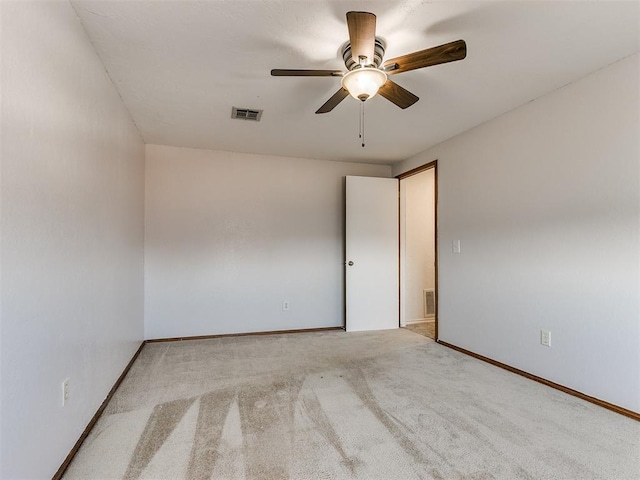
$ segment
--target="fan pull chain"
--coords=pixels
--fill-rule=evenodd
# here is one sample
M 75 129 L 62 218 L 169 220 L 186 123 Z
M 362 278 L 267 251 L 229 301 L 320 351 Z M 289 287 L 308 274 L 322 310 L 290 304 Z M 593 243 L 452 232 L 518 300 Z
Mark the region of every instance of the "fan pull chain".
M 361 108 L 360 129 L 360 137 L 362 142 L 362 146 L 364 149 L 365 145 L 365 112 L 364 107 L 365 101 L 361 101 Z
M 357 138 L 361 139 L 362 137 L 362 105 L 360 105 L 359 120 L 359 137 Z

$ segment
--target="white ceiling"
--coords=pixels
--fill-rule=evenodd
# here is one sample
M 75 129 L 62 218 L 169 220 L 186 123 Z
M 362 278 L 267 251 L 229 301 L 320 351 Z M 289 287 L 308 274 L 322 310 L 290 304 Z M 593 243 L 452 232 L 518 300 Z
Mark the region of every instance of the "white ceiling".
M 388 163 L 399 161 L 631 54 L 639 50 L 640 2 L 530 1 L 520 2 L 335 1 L 320 0 L 102 1 L 73 0 L 73 4 L 123 100 L 147 143 L 331 160 Z M 366 148 L 358 142 L 359 102 L 349 97 L 328 114 L 313 114 L 340 86 L 340 78 L 270 77 L 271 68 L 318 69 L 345 69 L 339 52 L 348 38 L 345 15 L 348 10 L 365 10 L 377 14 L 377 34 L 387 42 L 386 59 L 459 39 L 467 41 L 468 57 L 461 61 L 398 74 L 392 79 L 420 97 L 420 102 L 403 111 L 378 95 L 366 103 Z M 232 106 L 265 109 L 260 123 L 230 119 Z

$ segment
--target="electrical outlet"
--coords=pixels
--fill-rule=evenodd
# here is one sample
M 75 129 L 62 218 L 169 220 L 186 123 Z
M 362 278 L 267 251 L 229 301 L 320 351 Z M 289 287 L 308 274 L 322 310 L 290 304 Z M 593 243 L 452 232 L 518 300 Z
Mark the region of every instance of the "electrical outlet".
M 461 252 L 460 240 L 455 240 L 453 241 L 452 242 L 452 250 L 454 254 L 460 254 Z
M 61 387 L 62 399 L 61 397 L 62 403 L 62 407 L 64 407 L 68 401 L 69 399 L 69 393 L 70 395 L 69 387 L 70 379 L 68 378 L 62 381 Z
M 540 330 L 540 342 L 542 345 L 550 347 L 551 345 L 551 332 L 546 330 Z
M 283 301 L 282 306 L 282 310 L 284 311 L 288 311 L 290 308 L 290 302 L 288 301 Z

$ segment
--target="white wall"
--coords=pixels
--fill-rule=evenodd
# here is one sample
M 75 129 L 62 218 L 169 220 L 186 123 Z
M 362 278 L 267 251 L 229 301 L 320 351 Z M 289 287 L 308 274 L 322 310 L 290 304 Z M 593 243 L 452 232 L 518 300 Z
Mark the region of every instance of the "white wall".
M 353 175 L 389 177 L 392 169 L 388 166 L 357 164 L 146 145 L 145 309 L 145 337 L 150 338 L 343 326 L 344 214 L 344 175 Z M 290 311 L 282 311 L 282 301 L 290 301 Z
M 403 293 L 402 305 L 405 322 L 420 321 L 425 319 L 424 302 L 424 289 L 435 289 L 435 199 L 434 195 L 435 181 L 434 168 L 401 180 L 401 241 L 403 249 L 401 253 L 402 270 L 401 274 Z
M 1 295 L 1 479 L 41 479 L 53 476 L 139 345 L 143 336 L 143 232 L 144 144 L 68 2 L 1 2 L 2 56 L 1 257 L 2 284 Z M 66 407 L 61 407 L 61 380 L 70 377 L 70 398 Z
M 438 158 L 439 202 L 439 337 L 445 341 L 640 413 L 640 232 L 639 60 L 636 54 L 411 158 L 395 169 L 397 174 Z M 552 347 L 540 346 L 539 330 L 543 328 L 552 331 Z M 452 254 L 451 241 L 461 239 L 461 255 Z

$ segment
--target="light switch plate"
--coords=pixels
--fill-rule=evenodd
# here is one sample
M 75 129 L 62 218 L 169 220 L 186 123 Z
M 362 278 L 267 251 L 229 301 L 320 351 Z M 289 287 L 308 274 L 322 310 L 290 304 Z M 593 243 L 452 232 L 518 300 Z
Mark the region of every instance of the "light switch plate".
M 540 342 L 542 345 L 550 347 L 551 345 L 551 332 L 546 330 L 540 330 Z

